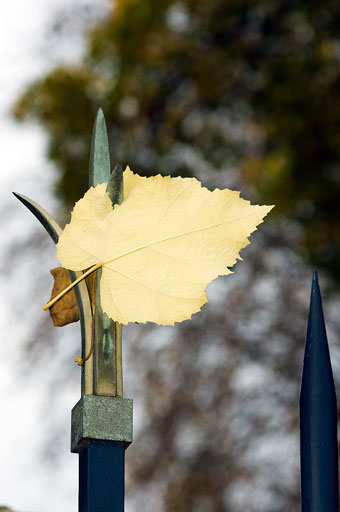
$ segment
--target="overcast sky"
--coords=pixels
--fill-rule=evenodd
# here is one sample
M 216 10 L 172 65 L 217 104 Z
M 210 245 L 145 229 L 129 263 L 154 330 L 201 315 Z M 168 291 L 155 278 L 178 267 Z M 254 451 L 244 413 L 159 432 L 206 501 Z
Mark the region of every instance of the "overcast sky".
M 70 410 L 79 398 L 79 390 L 70 385 L 61 390 L 62 401 L 53 396 L 46 405 L 43 387 L 50 373 L 58 370 L 53 362 L 45 370 L 33 368 L 29 378 L 23 377 L 19 361 L 22 356 L 20 350 L 30 328 L 30 322 L 38 321 L 43 314 L 36 304 L 41 298 L 26 296 L 30 287 L 24 283 L 40 275 L 32 267 L 29 257 L 29 249 L 18 261 L 13 257 L 13 269 L 8 259 L 8 255 L 18 240 L 26 240 L 42 229 L 37 222 L 10 193 L 14 190 L 23 193 L 43 205 L 52 212 L 56 209 L 57 203 L 51 192 L 55 172 L 45 159 L 45 142 L 44 135 L 39 128 L 31 125 L 19 125 L 10 119 L 8 112 L 13 101 L 31 80 L 39 76 L 57 61 L 75 58 L 83 51 L 79 35 L 71 42 L 49 44 L 48 29 L 55 15 L 63 6 L 86 5 L 88 0 L 12 0 L 2 3 L 0 22 L 0 141 L 1 154 L 0 215 L 0 405 L 1 410 L 0 429 L 0 505 L 6 505 L 19 512 L 69 512 L 77 510 L 77 473 L 78 457 L 69 451 L 70 421 Z M 43 406 L 56 412 L 61 423 L 65 425 L 65 436 L 57 442 L 61 455 L 58 465 L 45 464 L 41 457 L 43 441 L 48 440 L 53 448 L 54 438 L 53 423 L 46 432 L 46 424 L 42 419 Z M 41 257 L 46 275 L 56 263 L 53 243 Z M 107 0 L 99 0 L 96 5 L 107 5 Z M 26 311 L 30 311 L 31 319 L 27 321 Z M 70 330 L 78 337 L 78 328 Z

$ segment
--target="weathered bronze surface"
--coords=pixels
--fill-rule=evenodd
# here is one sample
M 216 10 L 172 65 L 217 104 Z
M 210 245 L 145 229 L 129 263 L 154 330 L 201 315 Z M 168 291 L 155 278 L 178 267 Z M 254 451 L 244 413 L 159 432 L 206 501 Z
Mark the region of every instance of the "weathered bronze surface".
M 131 399 L 117 397 L 115 398 L 103 396 L 85 395 L 79 401 L 72 410 L 71 431 L 71 451 L 77 453 L 87 439 L 94 439 L 122 442 L 128 446 L 132 441 L 133 435 L 133 405 Z
M 123 398 L 122 353 L 122 326 L 112 321 L 103 313 L 100 303 L 100 281 L 101 269 L 96 274 L 94 347 L 93 355 L 86 360 L 86 355 L 91 353 L 92 331 L 92 313 L 89 290 L 84 280 L 74 288 L 77 300 L 81 327 L 82 358 L 86 363 L 82 366 L 81 389 L 81 398 L 72 411 L 71 451 L 77 451 L 89 439 L 121 442 L 128 446 L 132 441 L 132 400 Z M 123 175 L 122 168 L 118 165 L 110 174 L 110 161 L 108 140 L 103 112 L 99 110 L 95 121 L 91 149 L 89 181 L 89 186 L 95 186 L 101 183 L 108 183 L 107 190 L 113 206 L 122 202 L 123 198 Z M 62 230 L 54 218 L 39 205 L 25 196 L 15 194 L 18 199 L 37 217 L 56 245 Z M 69 271 L 71 281 L 75 281 L 78 277 L 82 276 L 82 272 Z
M 101 310 L 100 295 L 100 284 L 101 270 L 98 268 L 96 283 L 95 333 L 94 354 L 94 369 L 93 394 L 97 395 L 122 396 L 123 392 L 122 377 L 122 362 L 121 355 L 122 331 L 121 326 L 109 319 L 105 313 Z M 111 175 L 110 168 L 109 146 L 103 112 L 100 109 L 96 118 L 92 139 L 89 176 L 89 186 L 95 186 L 101 183 L 108 183 L 107 190 L 113 206 L 122 202 L 123 196 L 123 184 L 122 171 L 120 166 L 116 166 Z

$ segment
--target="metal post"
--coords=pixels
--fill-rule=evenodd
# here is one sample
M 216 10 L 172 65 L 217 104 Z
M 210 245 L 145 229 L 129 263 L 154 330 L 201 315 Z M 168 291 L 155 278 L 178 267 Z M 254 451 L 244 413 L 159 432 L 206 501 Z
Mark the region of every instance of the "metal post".
M 82 397 L 72 411 L 71 451 L 79 453 L 79 512 L 124 512 L 124 456 L 126 447 L 132 442 L 132 400 L 122 398 L 123 391 L 122 370 L 122 326 L 112 321 L 103 313 L 100 303 L 100 280 L 101 270 L 97 274 L 95 296 L 95 323 L 93 361 L 89 371 L 82 371 Z M 104 117 L 101 109 L 97 115 L 93 132 L 90 163 L 89 185 L 94 186 L 108 182 L 107 191 L 113 206 L 123 201 L 123 174 L 120 166 L 116 166 L 111 175 L 108 141 Z M 83 347 L 83 354 L 88 353 L 88 347 Z M 87 395 L 87 389 L 92 391 Z
M 301 465 L 301 512 L 339 512 L 338 467 L 337 426 L 337 413 L 336 396 L 327 339 L 317 274 L 314 272 L 312 285 L 310 306 L 300 399 L 300 443 Z
M 86 449 L 79 452 L 79 510 L 89 512 L 93 511 L 104 512 L 124 512 L 124 456 L 125 448 L 123 444 L 119 444 L 115 442 L 89 440 Z
M 132 441 L 132 400 L 105 396 L 84 395 L 72 410 L 71 451 L 79 454 L 79 512 L 124 512 L 124 484 L 125 450 Z

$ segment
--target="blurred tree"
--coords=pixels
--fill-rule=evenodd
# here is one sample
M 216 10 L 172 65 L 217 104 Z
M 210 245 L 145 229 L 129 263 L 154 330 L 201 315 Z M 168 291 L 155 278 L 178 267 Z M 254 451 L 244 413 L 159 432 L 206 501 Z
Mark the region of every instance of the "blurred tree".
M 250 246 L 245 260 L 234 276 L 216 281 L 211 291 L 209 304 L 191 320 L 170 329 L 146 328 L 144 334 L 141 326 L 132 327 L 125 346 L 128 376 L 135 375 L 126 381 L 130 396 L 136 397 L 136 439 L 127 452 L 132 510 L 178 512 L 275 512 L 300 510 L 299 495 L 298 395 L 307 307 L 306 291 L 309 287 L 310 275 L 290 250 L 279 247 L 268 249 L 263 259 L 257 246 Z
M 254 238 L 261 243 L 261 251 L 256 244 L 247 249 L 247 258 L 236 275 L 216 282 L 211 289 L 211 301 L 200 314 L 171 330 L 138 326 L 130 328 L 127 361 L 127 390 L 136 400 L 137 440 L 128 450 L 132 502 L 138 510 L 175 512 L 275 512 L 299 509 L 297 405 L 309 284 L 305 269 L 293 251 L 298 245 L 306 259 L 326 268 L 337 284 L 340 259 L 337 200 L 340 193 L 339 163 L 340 111 L 339 90 L 340 40 L 337 35 L 340 7 L 331 0 L 319 5 L 297 0 L 256 1 L 209 0 L 115 0 L 107 17 L 88 32 L 84 59 L 76 66 L 58 67 L 30 86 L 14 107 L 16 119 L 36 119 L 49 134 L 48 154 L 61 174 L 55 189 L 68 208 L 86 190 L 91 129 L 97 108 L 102 107 L 107 119 L 113 164 L 119 162 L 146 176 L 157 172 L 199 177 L 207 186 L 238 186 L 253 198 L 276 204 L 277 227 L 264 226 Z M 282 224 L 280 216 L 290 221 Z
M 14 109 L 17 119 L 34 118 L 43 125 L 50 137 L 48 154 L 61 172 L 56 191 L 70 205 L 85 189 L 91 125 L 96 111 L 101 105 L 108 120 L 113 160 L 130 164 L 133 169 L 145 175 L 157 172 L 187 175 L 237 166 L 265 201 L 277 204 L 276 212 L 297 220 L 302 226 L 302 250 L 309 260 L 328 269 L 337 281 L 340 262 L 340 242 L 338 201 L 340 193 L 340 41 L 337 30 L 340 20 L 340 5 L 330 0 L 320 5 L 298 0 L 255 1 L 205 0 L 118 0 L 113 2 L 110 14 L 88 33 L 85 56 L 78 66 L 57 68 L 33 84 L 18 101 Z

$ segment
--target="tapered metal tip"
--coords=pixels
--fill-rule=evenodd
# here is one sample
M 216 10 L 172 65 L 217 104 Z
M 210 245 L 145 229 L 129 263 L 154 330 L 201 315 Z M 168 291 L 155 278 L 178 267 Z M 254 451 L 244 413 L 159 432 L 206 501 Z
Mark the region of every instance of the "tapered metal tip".
M 104 128 L 106 132 L 106 122 L 103 110 L 101 109 L 103 108 L 99 108 L 96 115 L 94 125 L 94 130 L 99 129 L 97 128 L 102 129 Z
M 11 193 L 21 202 L 26 206 L 29 201 L 29 199 L 25 196 L 21 194 L 14 192 Z
M 302 380 L 301 395 L 309 395 L 311 399 L 315 402 L 316 398 L 324 394 L 330 396 L 330 389 L 334 390 L 334 385 L 326 331 L 320 290 L 318 281 L 317 272 L 314 272 L 312 281 L 310 305 L 308 321 Z M 320 402 L 323 403 L 324 399 L 323 397 Z
M 104 114 L 101 108 L 97 112 L 93 130 L 91 146 L 90 163 L 89 182 L 89 186 L 95 186 L 100 183 L 108 182 L 110 175 L 110 165 L 109 146 L 106 126 Z
M 24 195 L 14 192 L 11 193 L 23 204 L 29 209 L 31 210 L 31 205 L 32 201 Z
M 312 281 L 311 292 L 310 307 L 308 323 L 308 329 L 307 338 L 309 334 L 310 335 L 320 337 L 325 340 L 327 340 L 325 327 L 321 295 L 319 285 L 317 272 L 314 270 Z
M 59 237 L 62 230 L 58 224 L 52 216 L 44 209 L 37 203 L 29 198 L 19 193 L 13 192 L 13 194 L 22 204 L 28 208 L 39 221 L 46 230 L 56 245 L 58 243 Z
M 123 169 L 121 165 L 117 164 L 113 170 L 109 179 L 107 187 L 107 191 L 110 198 L 113 206 L 116 204 L 121 204 L 123 200 Z
M 104 113 L 102 109 L 103 108 L 99 108 L 97 112 L 94 125 L 97 126 L 101 123 L 105 123 L 105 118 Z
M 317 272 L 313 272 L 310 307 L 308 322 L 300 398 L 300 432 L 302 512 L 316 511 L 339 512 L 338 487 L 337 434 L 337 411 L 335 390 L 326 332 L 320 291 Z
M 323 311 L 321 295 L 318 281 L 317 272 L 313 272 L 309 313 L 308 318 L 306 342 L 302 380 L 301 395 L 310 395 L 314 400 L 327 388 L 326 395 L 330 388 L 334 387 L 328 344 Z

